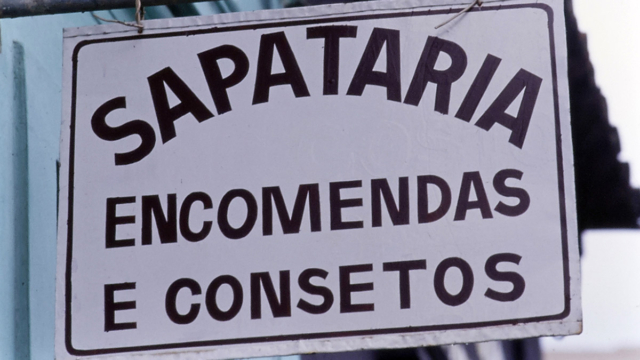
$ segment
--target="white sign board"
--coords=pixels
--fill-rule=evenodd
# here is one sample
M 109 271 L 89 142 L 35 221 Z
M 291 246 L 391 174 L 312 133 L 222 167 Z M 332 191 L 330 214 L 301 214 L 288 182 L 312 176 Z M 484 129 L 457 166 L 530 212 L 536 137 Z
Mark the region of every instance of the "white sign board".
M 65 30 L 64 113 L 61 162 L 57 314 L 57 356 L 61 359 L 83 356 L 202 356 L 218 358 L 414 346 L 575 333 L 580 331 L 579 275 L 562 1 L 487 1 L 444 27 L 434 29 L 466 6 L 452 1 L 387 1 L 145 22 L 144 33 L 118 25 Z

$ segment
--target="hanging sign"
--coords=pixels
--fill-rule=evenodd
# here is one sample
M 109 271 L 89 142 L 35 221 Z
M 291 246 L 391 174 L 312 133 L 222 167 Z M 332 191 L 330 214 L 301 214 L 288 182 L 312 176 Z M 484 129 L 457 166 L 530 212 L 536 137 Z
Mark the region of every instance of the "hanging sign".
M 64 113 L 61 153 L 57 315 L 57 354 L 59 359 L 104 355 L 122 358 L 137 355 L 172 358 L 200 352 L 210 359 L 413 346 L 578 333 L 581 327 L 576 222 L 562 1 L 487 1 L 439 28 L 435 28 L 465 8 L 456 1 L 384 1 L 145 22 L 143 33 L 118 25 L 65 30 Z

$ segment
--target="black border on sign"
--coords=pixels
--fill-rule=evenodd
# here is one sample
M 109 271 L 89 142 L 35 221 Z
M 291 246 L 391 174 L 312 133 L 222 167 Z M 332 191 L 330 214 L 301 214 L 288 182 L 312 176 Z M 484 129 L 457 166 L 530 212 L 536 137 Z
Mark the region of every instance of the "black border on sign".
M 548 25 L 554 108 L 558 181 L 564 284 L 564 310 L 558 314 L 546 316 L 483 322 L 426 326 L 315 333 L 217 340 L 210 340 L 176 343 L 84 350 L 74 348 L 72 344 L 72 322 L 71 313 L 72 291 L 73 224 L 74 183 L 75 128 L 76 122 L 77 70 L 79 52 L 83 47 L 91 44 L 163 37 L 188 36 L 201 34 L 313 24 L 391 18 L 449 14 L 461 11 L 461 9 L 407 11 L 388 14 L 356 15 L 341 16 L 318 19 L 278 21 L 260 24 L 231 26 L 227 27 L 211 27 L 206 29 L 190 30 L 158 34 L 145 34 L 122 37 L 80 41 L 74 49 L 72 57 L 73 68 L 70 131 L 67 244 L 65 279 L 65 345 L 69 355 L 84 356 L 126 352 L 144 351 L 256 343 L 374 335 L 408 333 L 474 328 L 501 325 L 513 325 L 525 323 L 565 319 L 570 313 L 570 285 L 567 222 L 565 195 L 561 129 L 558 96 L 557 71 L 554 32 L 554 10 L 546 4 L 533 3 L 529 4 L 504 5 L 476 7 L 470 10 L 471 12 L 528 8 L 534 8 L 544 10 L 548 17 Z

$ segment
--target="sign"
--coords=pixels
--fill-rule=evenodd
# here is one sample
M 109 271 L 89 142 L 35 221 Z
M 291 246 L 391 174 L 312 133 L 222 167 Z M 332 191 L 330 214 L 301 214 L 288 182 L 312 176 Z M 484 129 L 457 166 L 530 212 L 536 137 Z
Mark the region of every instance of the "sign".
M 65 31 L 64 119 L 62 136 L 57 317 L 57 354 L 60 359 L 82 356 L 142 354 L 171 357 L 198 351 L 209 359 L 412 346 L 576 333 L 580 331 L 579 277 L 562 1 L 520 1 L 486 2 L 441 28 L 434 28 L 464 8 L 446 1 L 376 2 L 145 22 L 142 35 L 116 24 Z

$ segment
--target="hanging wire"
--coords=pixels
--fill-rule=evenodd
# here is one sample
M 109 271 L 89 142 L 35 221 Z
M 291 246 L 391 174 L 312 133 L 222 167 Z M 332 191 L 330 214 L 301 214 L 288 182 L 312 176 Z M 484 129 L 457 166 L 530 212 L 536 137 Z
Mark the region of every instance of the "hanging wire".
M 438 29 L 454 20 L 463 14 L 471 10 L 475 5 L 482 6 L 482 1 L 480 0 L 476 0 L 464 9 L 449 19 L 442 23 L 436 26 L 435 29 Z
M 135 14 L 136 22 L 134 23 L 121 21 L 116 19 L 107 19 L 99 16 L 92 12 L 92 15 L 96 18 L 104 22 L 116 23 L 130 27 L 134 27 L 138 28 L 138 33 L 142 33 L 144 28 L 142 21 L 144 18 L 144 8 L 142 7 L 141 0 L 136 0 L 135 4 L 136 6 L 136 10 Z

